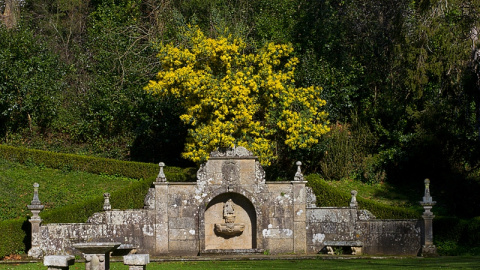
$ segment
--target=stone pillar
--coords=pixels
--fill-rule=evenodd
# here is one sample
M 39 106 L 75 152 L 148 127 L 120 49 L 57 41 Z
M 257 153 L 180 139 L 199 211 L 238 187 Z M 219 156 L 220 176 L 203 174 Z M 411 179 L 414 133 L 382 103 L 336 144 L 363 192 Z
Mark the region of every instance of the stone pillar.
M 41 203 L 38 196 L 38 192 L 39 184 L 34 182 L 34 195 L 30 205 L 26 207 L 32 212 L 33 216 L 28 220 L 31 224 L 31 247 L 28 252 L 28 256 L 32 257 L 37 259 L 43 257 L 43 252 L 40 247 L 40 225 L 42 221 L 39 214 L 44 207 Z
M 44 265 L 48 267 L 48 270 L 68 270 L 70 265 L 73 265 L 75 261 L 75 257 L 71 255 L 56 255 L 52 256 L 45 256 L 44 259 Z
M 301 162 L 297 161 L 296 166 L 297 164 L 298 168 L 293 181 L 292 180 L 293 188 L 293 196 L 294 200 L 293 204 L 294 208 L 293 216 L 294 226 L 294 252 L 298 254 L 306 253 L 307 249 L 306 248 L 306 188 L 305 184 L 307 183 L 304 179 L 303 175 L 301 172 Z
M 424 229 L 422 237 L 422 246 L 421 255 L 425 257 L 433 256 L 437 256 L 437 251 L 435 246 L 433 243 L 433 231 L 432 227 L 433 218 L 435 217 L 431 211 L 431 209 L 436 203 L 430 195 L 429 185 L 431 180 L 425 179 L 424 184 L 425 182 L 425 194 L 422 201 L 420 203 L 424 208 L 424 212 L 422 216 L 424 223 Z
M 150 262 L 149 259 L 149 254 L 133 254 L 129 255 L 123 256 L 123 260 L 124 264 L 129 266 L 129 270 L 144 270 L 146 269 L 146 265 Z
M 155 223 L 155 252 L 157 255 L 162 254 L 167 254 L 169 251 L 169 247 L 168 216 L 168 183 L 162 167 L 166 165 L 162 162 L 159 163 L 160 171 L 154 183 L 155 189 L 155 196 L 154 194 L 155 202 L 154 201 L 155 209 L 155 216 L 156 214 Z

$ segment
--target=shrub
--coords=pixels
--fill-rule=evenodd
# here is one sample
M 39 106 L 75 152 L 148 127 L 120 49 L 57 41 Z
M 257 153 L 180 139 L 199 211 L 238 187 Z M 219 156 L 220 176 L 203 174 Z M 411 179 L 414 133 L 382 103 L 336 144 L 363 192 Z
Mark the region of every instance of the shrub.
M 438 217 L 433 220 L 434 242 L 438 249 L 438 253 L 441 255 L 455 256 L 456 255 L 480 255 L 480 217 L 476 217 L 471 219 L 460 219 L 453 217 Z
M 30 226 L 29 222 L 25 219 L 17 219 L 13 220 L 0 221 L 0 230 L 2 237 L 0 237 L 0 258 L 12 254 L 24 253 L 26 250 L 26 245 L 30 245 L 30 240 L 27 238 L 30 233 L 26 233 L 30 231 Z

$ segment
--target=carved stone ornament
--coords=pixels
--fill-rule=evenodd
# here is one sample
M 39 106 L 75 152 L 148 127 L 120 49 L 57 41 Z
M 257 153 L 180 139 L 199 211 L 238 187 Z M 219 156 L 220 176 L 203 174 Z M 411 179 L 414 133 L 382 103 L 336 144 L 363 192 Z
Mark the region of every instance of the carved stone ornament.
M 223 210 L 223 214 L 225 221 L 225 223 L 216 223 L 214 229 L 216 234 L 222 236 L 226 238 L 241 235 L 245 229 L 245 225 L 242 223 L 234 223 L 235 221 L 234 203 L 230 198 L 225 204 Z
M 369 220 L 376 219 L 376 218 L 370 211 L 363 209 L 359 210 L 358 211 L 358 219 L 364 221 Z
M 206 177 L 207 176 L 205 163 L 203 164 L 201 164 L 197 172 L 197 179 L 201 181 L 203 180 L 207 180 Z
M 159 164 L 160 170 L 159 168 L 159 173 L 156 179 L 156 182 L 166 182 L 167 180 L 165 175 L 164 172 L 165 163 L 161 162 Z
M 239 147 L 227 148 L 219 148 L 216 150 L 210 153 L 210 157 L 254 157 L 253 153 L 245 148 L 240 146 Z
M 310 187 L 306 187 L 306 197 L 307 207 L 316 207 L 316 196 L 314 192 Z
M 265 175 L 266 175 L 264 170 L 259 161 L 256 161 L 255 164 L 255 178 L 257 183 L 265 183 Z
M 104 202 L 103 209 L 104 211 L 108 211 L 111 210 L 110 198 L 110 194 L 109 193 L 105 193 L 103 194 L 104 198 Z
M 222 167 L 223 183 L 230 185 L 232 185 L 239 181 L 240 171 L 239 164 L 235 161 L 225 161 Z
M 155 207 L 155 189 L 150 187 L 145 197 L 144 202 L 144 209 L 154 209 Z
M 299 161 L 296 162 L 297 167 L 297 171 L 294 177 L 294 181 L 304 181 L 304 177 L 301 171 L 301 167 L 302 163 Z

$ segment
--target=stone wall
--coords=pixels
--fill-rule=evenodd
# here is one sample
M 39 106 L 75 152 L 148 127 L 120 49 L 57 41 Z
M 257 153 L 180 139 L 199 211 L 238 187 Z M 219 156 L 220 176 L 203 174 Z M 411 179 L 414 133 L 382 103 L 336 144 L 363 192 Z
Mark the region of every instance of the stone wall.
M 243 253 L 247 252 L 294 253 L 301 254 L 322 252 L 327 241 L 347 244 L 357 240 L 363 247 L 363 252 L 370 254 L 391 254 L 414 255 L 420 247 L 420 231 L 418 222 L 405 220 L 399 221 L 377 220 L 367 211 L 357 209 L 353 199 L 350 207 L 315 207 L 315 197 L 310 189 L 305 186 L 299 164 L 293 181 L 277 182 L 266 182 L 264 172 L 257 159 L 246 149 L 240 147 L 226 152 L 214 152 L 207 163 L 203 164 L 198 171 L 196 183 L 169 183 L 165 177 L 162 166 L 156 181 L 152 185 L 145 199 L 145 209 L 118 211 L 103 207 L 106 211 L 94 214 L 85 224 L 49 224 L 40 226 L 38 238 L 39 248 L 43 251 L 43 255 L 58 254 L 60 250 L 65 254 L 74 254 L 72 244 L 84 242 L 117 242 L 134 247 L 140 252 L 155 255 L 196 255 L 206 253 Z
M 325 252 L 326 243 L 351 243 L 355 242 L 361 244 L 363 253 L 367 254 L 386 255 L 417 255 L 421 246 L 421 224 L 420 220 L 377 220 L 370 214 L 365 214 L 365 210 L 358 210 L 354 207 L 326 207 L 322 208 L 311 208 L 307 209 L 307 245 L 309 253 L 320 253 Z
M 422 224 L 421 220 L 371 220 L 369 221 L 358 221 L 357 224 L 358 231 L 362 233 L 361 238 L 364 244 L 364 253 L 368 254 L 387 255 L 409 255 L 414 256 L 418 255 L 421 247 L 421 230 Z

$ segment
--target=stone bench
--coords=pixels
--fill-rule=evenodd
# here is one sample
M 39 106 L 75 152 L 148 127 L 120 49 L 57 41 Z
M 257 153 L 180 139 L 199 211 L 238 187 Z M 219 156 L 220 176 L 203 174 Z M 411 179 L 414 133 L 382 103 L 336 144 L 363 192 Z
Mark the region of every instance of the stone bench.
M 48 270 L 68 270 L 70 265 L 73 265 L 75 261 L 75 257 L 71 255 L 50 255 L 44 257 L 44 265 L 48 267 Z
M 362 253 L 363 242 L 359 241 L 325 241 L 324 244 L 329 255 L 334 255 L 334 252 L 333 247 L 350 247 L 351 249 L 351 254 L 354 255 L 361 255 Z
M 150 262 L 149 259 L 149 254 L 131 254 L 129 255 L 123 256 L 123 261 L 124 265 L 128 265 L 129 266 L 129 270 L 144 270 L 146 269 L 146 265 Z

